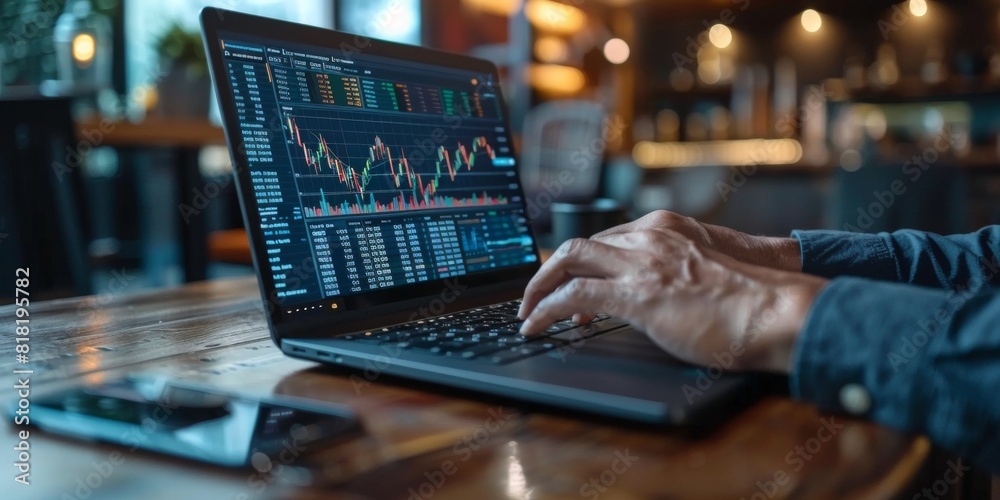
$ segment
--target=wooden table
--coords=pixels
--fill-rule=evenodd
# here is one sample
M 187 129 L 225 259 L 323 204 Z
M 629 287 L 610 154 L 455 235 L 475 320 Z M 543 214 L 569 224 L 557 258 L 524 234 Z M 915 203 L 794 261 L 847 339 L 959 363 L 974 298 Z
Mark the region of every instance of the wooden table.
M 150 118 L 140 122 L 112 121 L 106 119 L 94 118 L 76 123 L 77 136 L 81 140 L 90 142 L 92 146 L 109 146 L 134 149 L 165 148 L 173 151 L 178 198 L 176 204 L 181 231 L 182 262 L 185 280 L 189 282 L 203 280 L 207 277 L 207 228 L 205 218 L 199 213 L 185 215 L 180 209 L 181 205 L 194 206 L 195 191 L 205 192 L 205 182 L 200 172 L 198 155 L 201 147 L 226 144 L 223 130 L 206 119 L 184 118 Z
M 148 118 L 140 122 L 116 121 L 102 121 L 99 117 L 76 122 L 77 133 L 83 138 L 85 133 L 100 130 L 103 135 L 103 141 L 96 141 L 112 146 L 187 148 L 198 148 L 211 145 L 226 145 L 225 137 L 222 128 L 209 121 L 207 118 Z
M 160 373 L 258 394 L 285 394 L 348 404 L 360 414 L 372 438 L 388 446 L 413 446 L 415 435 L 436 441 L 440 450 L 378 467 L 334 487 L 298 487 L 280 477 L 271 484 L 253 482 L 248 471 L 230 471 L 118 447 L 58 439 L 31 431 L 31 487 L 8 483 L 9 498 L 81 498 L 92 489 L 89 498 L 395 498 L 426 499 L 419 492 L 433 492 L 433 499 L 590 498 L 886 498 L 902 493 L 924 464 L 930 448 L 927 439 L 907 436 L 863 421 L 822 415 L 811 406 L 780 397 L 765 398 L 706 436 L 696 437 L 672 429 L 643 429 L 568 415 L 533 412 L 477 398 L 452 396 L 446 391 L 378 379 L 369 386 L 355 387 L 346 372 L 284 357 L 270 342 L 255 281 L 242 279 L 203 282 L 165 291 L 119 296 L 97 296 L 31 304 L 31 347 L 29 364 L 14 363 L 13 306 L 0 307 L 0 321 L 11 332 L 0 337 L 6 401 L 14 396 L 12 369 L 32 368 L 31 386 L 37 390 L 43 383 L 72 380 L 97 381 L 125 373 L 144 372 Z M 7 425 L 0 448 L 5 462 L 13 458 L 14 426 Z M 440 487 L 426 486 L 447 461 L 455 468 Z M 474 451 L 454 445 L 466 436 L 483 444 Z M 487 424 L 498 413 L 511 416 L 499 426 Z M 830 424 L 838 428 L 827 442 L 820 442 Z M 628 455 L 628 466 L 619 460 Z

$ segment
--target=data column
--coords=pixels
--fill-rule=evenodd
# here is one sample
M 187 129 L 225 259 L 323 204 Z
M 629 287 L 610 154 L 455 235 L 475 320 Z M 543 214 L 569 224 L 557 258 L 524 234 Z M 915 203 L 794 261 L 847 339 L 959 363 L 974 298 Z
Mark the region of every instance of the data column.
M 274 151 L 275 145 L 283 145 L 283 134 L 272 127 L 270 123 L 281 123 L 272 73 L 266 62 L 263 49 L 249 45 L 227 44 L 224 62 L 240 128 L 240 143 L 236 147 L 245 151 L 246 165 L 238 165 L 249 170 L 250 184 L 260 217 L 267 258 L 262 271 L 269 272 L 275 284 L 278 299 L 292 297 L 317 299 L 323 296 L 317 282 L 307 229 L 303 223 L 297 200 L 298 190 L 291 172 L 290 160 L 284 151 Z
M 426 222 L 428 243 L 433 255 L 435 271 L 439 278 L 443 278 L 465 274 L 465 267 L 456 227 L 454 220 L 431 220 Z

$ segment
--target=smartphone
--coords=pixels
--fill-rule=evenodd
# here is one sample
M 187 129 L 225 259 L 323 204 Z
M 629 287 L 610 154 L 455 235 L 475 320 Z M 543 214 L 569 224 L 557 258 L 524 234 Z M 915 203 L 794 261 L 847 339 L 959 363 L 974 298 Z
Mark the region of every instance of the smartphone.
M 108 442 L 129 447 L 130 451 L 142 449 L 230 467 L 249 466 L 255 455 L 262 453 L 273 459 L 286 459 L 291 452 L 297 455 L 329 447 L 338 441 L 362 434 L 362 426 L 348 407 L 286 397 L 256 398 L 223 391 L 207 386 L 152 377 L 135 377 L 74 387 L 33 397 L 29 425 L 45 431 L 78 438 Z M 17 401 L 7 407 L 7 413 L 13 417 Z

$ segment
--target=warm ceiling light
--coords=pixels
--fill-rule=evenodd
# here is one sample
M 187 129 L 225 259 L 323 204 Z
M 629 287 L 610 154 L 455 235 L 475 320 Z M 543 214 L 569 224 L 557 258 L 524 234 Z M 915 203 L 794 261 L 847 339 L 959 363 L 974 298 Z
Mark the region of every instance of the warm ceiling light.
M 525 14 L 530 23 L 539 30 L 552 33 L 568 35 L 578 32 L 586 25 L 587 19 L 586 15 L 580 8 L 550 0 L 528 0 L 525 6 Z
M 550 94 L 571 95 L 577 93 L 585 87 L 586 79 L 582 71 L 575 67 L 552 64 L 533 64 L 529 69 L 528 75 L 531 85 L 541 92 Z
M 725 48 L 729 46 L 733 39 L 731 30 L 726 26 L 722 24 L 714 24 L 709 31 L 709 41 L 715 46 L 719 48 Z
M 816 32 L 822 27 L 822 19 L 820 14 L 816 10 L 808 9 L 801 14 L 801 23 L 804 29 L 809 32 Z
M 462 4 L 469 8 L 486 13 L 508 17 L 510 16 L 520 8 L 521 0 L 462 0 Z
M 89 66 L 93 59 L 95 54 L 95 41 L 92 35 L 86 33 L 82 33 L 75 36 L 72 42 L 72 54 L 78 65 L 82 68 Z
M 603 48 L 603 53 L 608 61 L 614 64 L 622 64 L 629 58 L 630 52 L 630 47 L 625 41 L 620 38 L 613 38 L 606 42 Z
M 534 45 L 534 51 L 537 58 L 542 62 L 551 63 L 564 62 L 568 57 L 569 51 L 567 42 L 561 38 L 556 36 L 542 36 L 537 39 Z
M 928 8 L 926 0 L 909 0 L 908 6 L 911 13 L 915 16 L 919 17 L 924 16 L 927 12 Z

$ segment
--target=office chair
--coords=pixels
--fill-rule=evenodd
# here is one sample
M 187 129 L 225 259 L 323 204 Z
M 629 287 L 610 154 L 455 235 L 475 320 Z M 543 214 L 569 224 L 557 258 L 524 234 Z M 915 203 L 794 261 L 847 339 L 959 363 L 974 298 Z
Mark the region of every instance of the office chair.
M 604 139 L 605 109 L 597 102 L 577 100 L 565 100 L 546 103 L 531 110 L 525 119 L 521 144 L 521 173 L 530 216 L 536 226 L 543 230 L 550 224 L 551 218 L 550 206 L 552 202 L 586 202 L 598 197 L 600 189 L 601 169 L 607 144 Z

